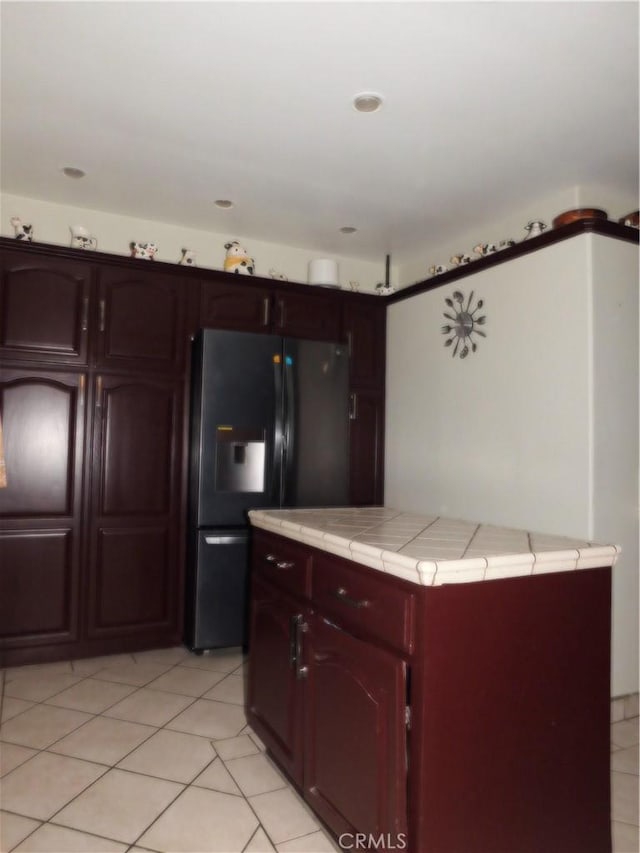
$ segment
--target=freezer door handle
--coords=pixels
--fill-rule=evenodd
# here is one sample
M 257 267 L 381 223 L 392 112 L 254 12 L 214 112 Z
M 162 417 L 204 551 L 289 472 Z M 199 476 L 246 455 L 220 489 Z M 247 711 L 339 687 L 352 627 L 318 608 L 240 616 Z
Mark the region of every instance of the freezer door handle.
M 240 535 L 220 535 L 218 536 L 205 536 L 204 542 L 209 545 L 227 545 L 240 544 L 246 541 L 246 536 Z

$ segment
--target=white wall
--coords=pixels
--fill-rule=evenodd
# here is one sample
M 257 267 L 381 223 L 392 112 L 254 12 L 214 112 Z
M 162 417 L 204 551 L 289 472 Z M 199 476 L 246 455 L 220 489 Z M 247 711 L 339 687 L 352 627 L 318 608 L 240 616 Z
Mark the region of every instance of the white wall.
M 614 650 L 612 694 L 620 695 L 638 690 L 637 654 L 638 620 L 637 584 L 638 570 L 638 369 L 637 248 L 619 241 L 582 235 L 388 307 L 385 503 L 402 508 L 556 533 L 616 542 L 625 549 L 614 572 Z M 444 346 L 445 302 L 457 290 L 484 300 L 486 339 L 478 338 L 478 349 L 463 361 Z
M 160 247 L 156 259 L 170 263 L 179 261 L 182 248 L 189 248 L 197 252 L 197 267 L 222 270 L 225 256 L 224 244 L 230 240 L 238 239 L 256 261 L 256 275 L 268 277 L 271 268 L 285 274 L 290 281 L 307 282 L 308 261 L 319 256 L 314 250 L 257 241 L 236 233 L 218 233 L 187 228 L 179 224 L 145 220 L 101 211 L 6 194 L 0 195 L 0 235 L 11 237 L 15 236 L 9 220 L 14 216 L 19 216 L 23 222 L 33 224 L 35 241 L 68 246 L 70 241 L 69 225 L 82 225 L 97 237 L 99 251 L 129 256 L 129 242 L 154 242 Z M 349 289 L 349 281 L 359 281 L 361 292 L 373 291 L 376 284 L 384 279 L 384 269 L 380 263 L 371 263 L 344 256 L 336 256 L 339 266 L 339 280 L 343 289 Z
M 593 404 L 593 537 L 596 541 L 605 539 L 622 544 L 623 552 L 614 570 L 613 599 L 613 685 L 619 685 L 617 695 L 628 693 L 629 673 L 638 673 L 639 531 L 638 527 L 639 417 L 639 346 L 638 249 L 632 245 L 594 235 L 593 242 Z
M 554 218 L 564 211 L 579 208 L 598 208 L 604 210 L 612 221 L 617 222 L 619 218 L 638 208 L 638 188 L 622 190 L 598 184 L 576 186 L 569 186 L 552 194 L 530 199 L 520 208 L 501 213 L 494 210 L 490 198 L 487 199 L 486 214 L 476 227 L 462 232 L 457 228 L 451 227 L 451 238 L 437 244 L 430 242 L 427 233 L 424 244 L 418 253 L 403 257 L 397 265 L 397 280 L 403 287 L 431 277 L 428 271 L 430 266 L 441 264 L 451 269 L 455 266 L 449 261 L 452 255 L 466 252 L 475 259 L 479 256 L 472 251 L 478 243 L 497 243 L 501 240 L 511 239 L 518 243 L 527 237 L 525 226 L 531 220 L 542 220 L 550 230 Z M 447 217 L 447 211 L 441 211 L 441 216 Z

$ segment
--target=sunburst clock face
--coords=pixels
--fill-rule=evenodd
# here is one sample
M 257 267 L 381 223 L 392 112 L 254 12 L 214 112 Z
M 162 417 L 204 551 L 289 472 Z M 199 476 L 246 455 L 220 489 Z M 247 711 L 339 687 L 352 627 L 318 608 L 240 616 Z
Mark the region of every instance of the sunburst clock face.
M 444 347 L 453 347 L 452 352 L 454 358 L 457 354 L 462 359 L 466 358 L 470 352 L 476 352 L 477 346 L 474 336 L 480 336 L 486 338 L 486 333 L 477 327 L 486 324 L 486 315 L 478 316 L 478 311 L 484 306 L 484 301 L 479 299 L 473 304 L 474 293 L 472 290 L 465 305 L 465 295 L 459 291 L 454 291 L 453 298 L 445 298 L 445 302 L 450 311 L 444 311 L 444 317 L 453 322 L 441 327 L 442 333 L 448 336 Z

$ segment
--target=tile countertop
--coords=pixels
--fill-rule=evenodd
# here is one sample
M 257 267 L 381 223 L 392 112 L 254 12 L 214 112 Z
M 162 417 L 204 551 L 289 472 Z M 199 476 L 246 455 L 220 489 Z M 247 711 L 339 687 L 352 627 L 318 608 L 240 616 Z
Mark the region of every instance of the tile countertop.
M 251 525 L 278 534 L 417 584 L 433 586 L 610 566 L 615 563 L 620 547 L 613 545 L 602 545 L 581 540 L 428 515 L 405 512 L 386 507 L 264 510 L 250 510 L 249 515 Z

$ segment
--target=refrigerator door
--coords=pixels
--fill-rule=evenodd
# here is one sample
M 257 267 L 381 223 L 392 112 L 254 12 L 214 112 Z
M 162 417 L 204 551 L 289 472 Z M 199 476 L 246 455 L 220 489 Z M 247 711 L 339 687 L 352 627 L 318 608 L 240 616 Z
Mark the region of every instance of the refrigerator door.
M 348 504 L 348 455 L 349 439 L 348 348 L 341 344 L 291 339 L 284 339 L 284 392 L 282 506 L 339 506 Z
M 282 383 L 281 338 L 274 336 L 216 330 L 202 330 L 194 344 L 192 411 L 190 505 L 190 523 L 192 527 L 242 526 L 246 524 L 246 509 L 279 505 L 282 426 L 280 397 Z
M 214 529 L 197 531 L 197 540 L 194 544 L 197 550 L 193 574 L 191 575 L 188 590 L 189 600 L 186 617 L 186 644 L 193 650 L 245 645 L 246 641 L 246 618 L 248 579 L 248 553 L 249 529 L 238 530 Z

